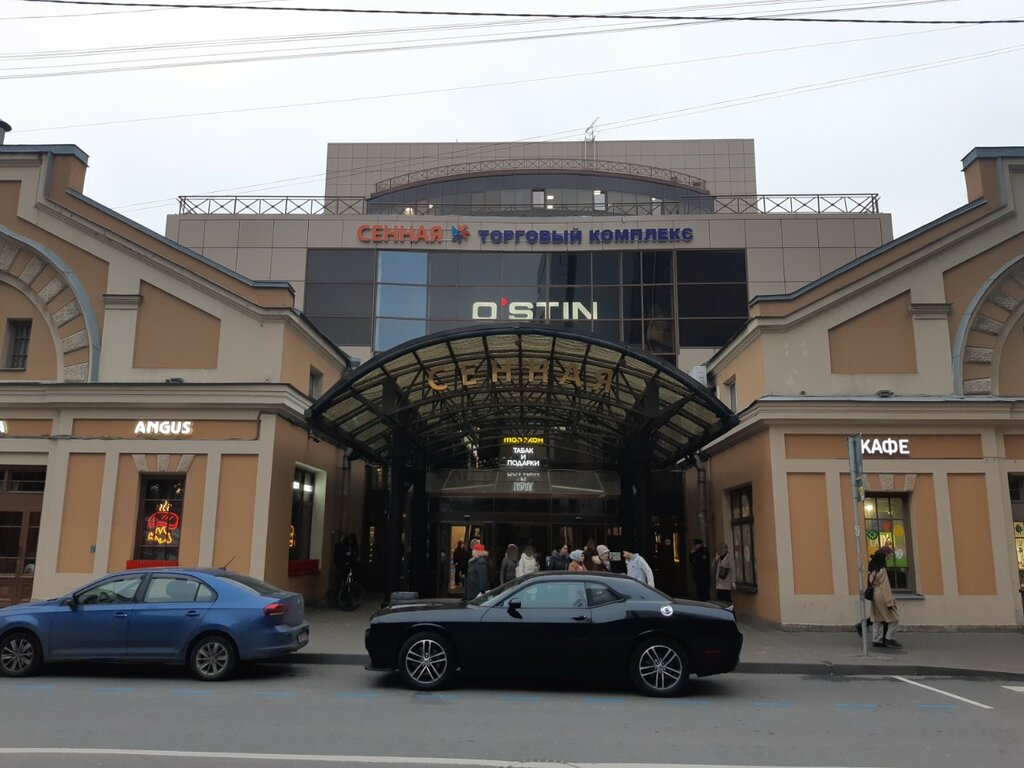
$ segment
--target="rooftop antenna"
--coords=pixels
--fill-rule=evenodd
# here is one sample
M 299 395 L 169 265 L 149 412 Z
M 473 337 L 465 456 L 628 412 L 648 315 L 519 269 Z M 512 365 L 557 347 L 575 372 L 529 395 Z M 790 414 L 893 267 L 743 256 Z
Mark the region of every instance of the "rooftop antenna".
M 595 117 L 591 124 L 585 129 L 584 148 L 584 160 L 596 161 L 596 131 L 595 126 L 600 117 Z

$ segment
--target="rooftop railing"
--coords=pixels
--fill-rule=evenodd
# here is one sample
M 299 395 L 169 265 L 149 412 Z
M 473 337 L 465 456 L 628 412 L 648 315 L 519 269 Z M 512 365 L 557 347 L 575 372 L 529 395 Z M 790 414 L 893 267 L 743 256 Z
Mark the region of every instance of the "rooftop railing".
M 436 181 L 456 177 L 486 175 L 490 173 L 499 173 L 539 171 L 548 172 L 584 172 L 644 179 L 701 190 L 706 190 L 706 180 L 688 174 L 667 169 L 626 162 L 578 158 L 536 158 L 532 159 L 507 159 L 485 160 L 454 164 L 419 170 L 380 181 L 375 186 L 375 195 L 424 182 Z
M 561 204 L 547 204 L 543 206 L 431 204 L 427 203 L 383 204 L 356 197 L 301 197 L 179 196 L 179 214 L 207 216 L 229 215 L 380 215 L 494 217 L 625 216 L 669 216 L 711 214 L 755 215 L 760 214 L 879 214 L 878 194 L 861 194 L 801 195 L 786 195 L 695 196 L 677 201 L 626 203 L 608 203 L 602 206 Z

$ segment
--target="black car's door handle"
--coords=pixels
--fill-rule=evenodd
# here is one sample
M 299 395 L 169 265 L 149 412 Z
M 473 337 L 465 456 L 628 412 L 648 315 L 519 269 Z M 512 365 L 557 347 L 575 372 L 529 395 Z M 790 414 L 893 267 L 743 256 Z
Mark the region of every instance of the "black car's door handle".
M 185 613 L 186 617 L 196 617 L 201 616 L 199 612 L 195 610 L 190 610 Z
M 584 615 L 581 615 L 572 617 L 573 621 L 585 621 L 589 618 L 588 617 Z

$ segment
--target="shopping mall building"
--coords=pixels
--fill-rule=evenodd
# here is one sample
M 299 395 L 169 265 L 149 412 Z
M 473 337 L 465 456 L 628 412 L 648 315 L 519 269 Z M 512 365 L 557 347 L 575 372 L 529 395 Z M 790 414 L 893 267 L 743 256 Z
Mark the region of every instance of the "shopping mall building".
M 1024 571 L 1024 336 L 1024 221 L 1024 149 L 977 148 L 964 159 L 968 204 L 897 240 L 875 194 L 760 195 L 751 140 L 329 145 L 324 195 L 313 198 L 184 197 L 161 238 L 83 195 L 86 156 L 75 146 L 0 145 L 0 321 L 6 325 L 0 389 L 0 601 L 50 596 L 97 574 L 156 561 L 231 566 L 321 598 L 327 592 L 333 543 L 344 531 L 358 534 L 364 579 L 380 588 L 458 595 L 450 554 L 458 541 L 482 537 L 496 567 L 507 544 L 532 545 L 538 555 L 589 541 L 644 553 L 666 592 L 694 594 L 686 550 L 693 536 L 736 549 L 736 611 L 787 625 L 849 625 L 857 615 L 857 546 L 846 437 L 862 434 L 866 474 L 862 551 L 893 543 L 892 576 L 907 625 L 1022 627 L 1021 575 Z

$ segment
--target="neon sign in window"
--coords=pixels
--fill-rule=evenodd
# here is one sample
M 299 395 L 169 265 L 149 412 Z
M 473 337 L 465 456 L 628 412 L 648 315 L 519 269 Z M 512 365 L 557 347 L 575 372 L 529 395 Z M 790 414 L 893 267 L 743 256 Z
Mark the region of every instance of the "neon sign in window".
M 179 555 L 184 499 L 185 476 L 181 475 L 142 476 L 136 560 L 178 561 Z

